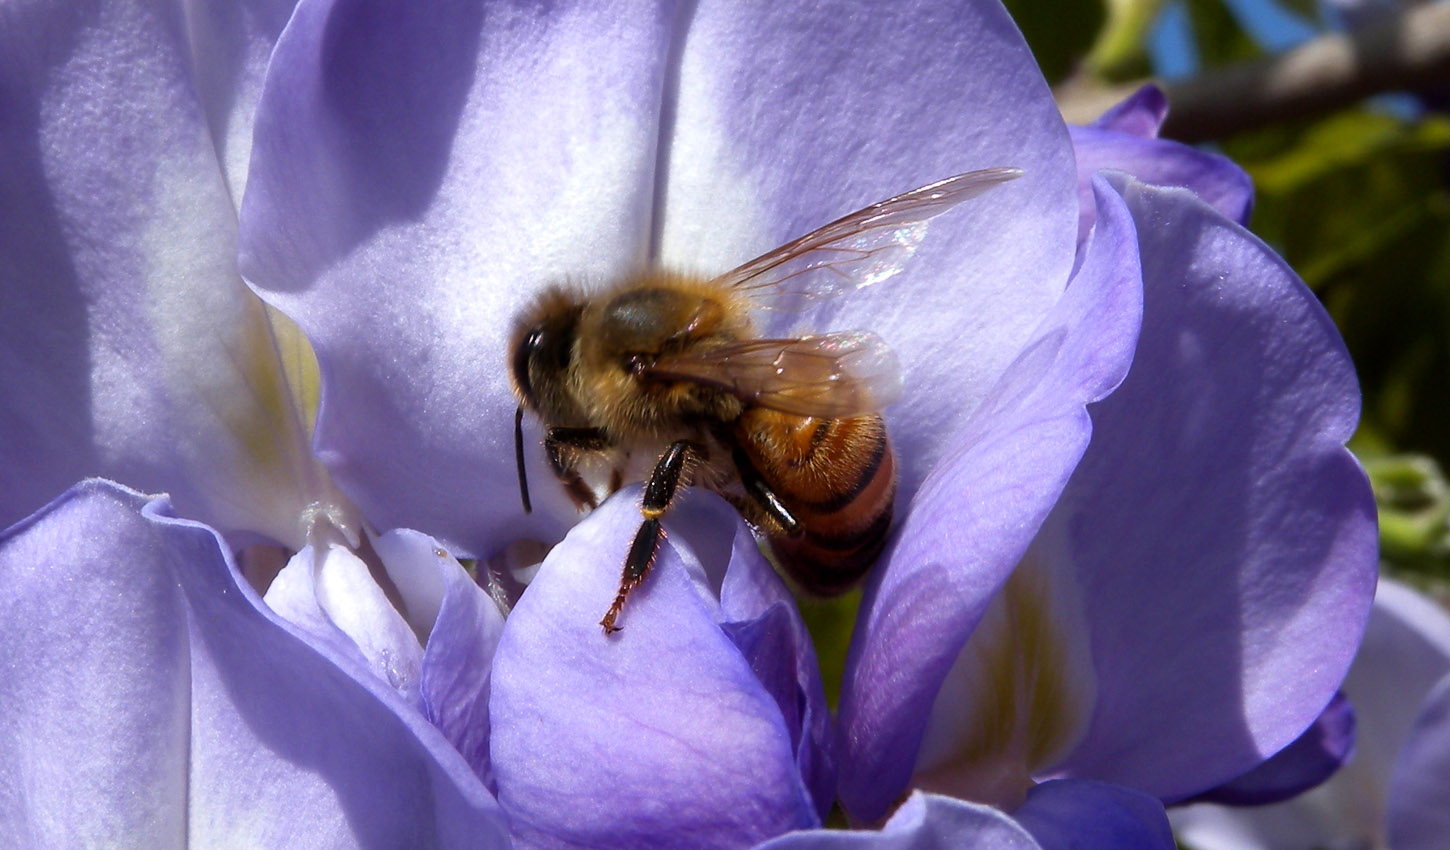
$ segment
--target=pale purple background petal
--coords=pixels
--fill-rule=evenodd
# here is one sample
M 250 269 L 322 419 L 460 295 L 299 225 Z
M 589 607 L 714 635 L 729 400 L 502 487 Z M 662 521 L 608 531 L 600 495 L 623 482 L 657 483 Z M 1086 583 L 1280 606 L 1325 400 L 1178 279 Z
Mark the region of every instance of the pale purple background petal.
M 1423 702 L 1423 710 L 1406 740 L 1394 769 L 1388 789 L 1387 829 L 1390 845 L 1397 850 L 1439 850 L 1450 835 L 1450 675 L 1446 675 Z
M 797 832 L 758 845 L 757 850 L 979 850 L 1173 850 L 1174 844 L 1160 801 L 1127 788 L 1086 781 L 1054 781 L 1035 789 L 1027 804 L 1010 816 L 995 808 L 938 795 L 914 792 L 898 807 L 880 830 L 817 830 Z
M 356 675 L 373 675 L 437 726 L 487 785 L 492 783 L 488 751 L 488 701 L 492 659 L 505 619 L 498 606 L 433 537 L 402 528 L 370 539 L 364 554 L 373 564 L 337 543 L 309 545 L 290 560 L 265 593 L 266 605 L 306 635 L 312 644 L 327 647 L 334 657 L 347 659 Z M 378 583 L 385 576 L 393 597 Z
M 1121 170 L 1146 183 L 1164 186 L 1186 187 L 1234 221 L 1247 224 L 1252 208 L 1253 189 L 1251 180 L 1241 168 L 1225 157 L 1167 140 L 1145 139 L 1090 127 L 1073 127 L 1071 134 L 1081 176 L 1080 188 L 1083 200 L 1088 200 L 1088 177 L 1101 170 Z M 1085 235 L 1092 223 L 1091 215 L 1085 214 L 1079 228 L 1080 235 Z
M 84 475 L 106 475 L 150 491 L 170 490 L 178 510 L 229 531 L 257 532 L 300 547 L 298 514 L 317 492 L 301 428 L 293 412 L 263 307 L 241 282 L 236 269 L 236 204 L 263 61 L 289 9 L 285 2 L 184 4 L 147 0 L 90 0 L 86 2 L 9 4 L 0 15 L 0 90 L 5 92 L 5 120 L 0 127 L 0 230 L 0 303 L 0 395 L 7 399 L 0 420 L 0 526 L 22 518 Z
M 718 609 L 696 584 L 709 581 L 710 566 L 731 550 L 728 536 L 722 552 L 693 554 L 677 537 L 665 545 L 649 578 L 630 598 L 616 635 L 605 637 L 597 623 L 614 597 L 619 569 L 604 569 L 601 562 L 620 564 L 639 520 L 635 489 L 607 501 L 555 547 L 509 618 L 494 660 L 490 714 L 492 762 L 500 799 L 518 836 L 529 846 L 739 847 L 794 829 L 819 825 L 814 805 L 799 772 L 791 734 L 775 702 L 729 637 L 717 625 Z
M 791 740 L 800 774 L 813 800 L 817 814 L 824 819 L 834 801 L 836 789 L 833 724 L 813 642 L 788 587 L 762 553 L 756 537 L 731 506 L 714 496 L 700 494 L 677 502 L 671 509 L 667 529 L 674 529 L 674 542 L 700 564 L 691 574 L 708 605 L 718 598 L 717 623 L 737 648 L 763 688 L 775 702 Z M 616 555 L 602 553 L 595 567 L 608 575 L 617 572 Z
M 1139 228 L 1145 292 L 1143 328 L 1132 370 L 1120 388 L 1093 410 L 1093 441 L 1043 532 L 1061 543 L 1052 549 L 1072 561 L 1082 586 L 1098 683 L 1094 720 L 1079 750 L 1061 768 L 1066 775 L 1115 781 L 1170 799 L 1192 794 L 1242 773 L 1296 738 L 1328 703 L 1347 670 L 1368 616 L 1376 574 L 1376 509 L 1365 475 L 1342 444 L 1355 427 L 1360 398 L 1349 356 L 1321 305 L 1286 265 L 1258 240 L 1183 190 L 1160 189 L 1128 181 L 1122 190 Z
M 442 736 L 388 690 L 365 677 L 358 680 L 282 626 L 237 576 L 219 536 L 205 527 L 169 517 L 169 506 L 105 482 L 86 482 L 0 538 L 0 626 L 9 667 L 0 691 L 0 844 L 17 847 L 90 846 L 168 847 L 227 846 L 292 846 L 301 841 L 319 847 L 386 846 L 504 847 L 502 816 L 495 803 Z
M 437 564 L 444 592 L 438 612 L 427 638 L 420 673 L 422 708 L 426 717 L 438 726 L 488 786 L 494 791 L 488 749 L 489 724 L 488 715 L 492 659 L 503 629 L 504 617 L 498 605 L 450 558 Z
M 690 523 L 689 541 L 697 555 L 711 552 L 728 553 L 728 561 L 706 571 L 718 575 L 722 627 L 736 644 L 778 706 L 792 738 L 800 770 L 816 804 L 817 811 L 825 816 L 836 796 L 836 770 L 834 754 L 834 726 L 825 695 L 814 645 L 788 588 L 761 553 L 756 537 L 723 501 L 708 497 L 697 499 L 681 512 L 680 521 Z M 713 529 L 734 530 L 730 547 L 707 540 Z
M 516 494 L 505 356 L 512 317 L 545 283 L 598 282 L 655 260 L 714 275 L 858 207 L 964 170 L 1014 164 L 1026 175 L 940 220 L 906 273 L 812 318 L 821 330 L 865 325 L 882 332 L 903 356 L 914 406 L 890 413 L 903 460 L 903 495 L 911 493 L 935 461 L 943 433 L 955 431 L 982 399 L 1064 285 L 1073 259 L 1073 164 L 1065 130 L 1030 55 L 1001 6 L 987 2 L 773 4 L 564 2 L 541 11 L 528 4 L 342 3 L 306 0 L 280 43 L 259 118 L 253 170 L 243 214 L 243 264 L 250 281 L 303 326 L 318 348 L 327 385 L 317 446 L 343 487 L 377 524 L 427 529 L 464 551 L 486 555 L 518 536 L 556 538 L 575 517 L 557 486 L 537 487 L 535 517 L 523 519 Z M 547 482 L 541 451 L 530 451 L 532 477 Z
M 1091 429 L 1085 405 L 1111 391 L 1126 371 L 1134 347 L 1141 309 L 1137 244 L 1126 208 L 1110 187 L 1099 181 L 1097 202 L 1102 213 L 1080 270 L 1064 296 L 976 416 L 966 434 L 918 494 L 867 588 L 848 663 L 840 711 L 843 803 L 853 816 L 867 821 L 879 818 L 906 788 L 935 695 L 958 652 L 999 587 L 1019 561 L 1088 442 Z

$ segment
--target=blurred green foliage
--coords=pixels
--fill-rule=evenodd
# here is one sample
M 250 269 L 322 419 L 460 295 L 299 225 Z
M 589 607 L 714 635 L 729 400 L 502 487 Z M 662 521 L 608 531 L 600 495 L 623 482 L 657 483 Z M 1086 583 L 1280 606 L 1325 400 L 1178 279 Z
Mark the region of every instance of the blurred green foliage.
M 1165 0 L 1106 0 L 1105 18 L 1089 52 L 1083 59 L 1083 65 L 1099 78 L 1110 80 L 1131 79 L 1147 75 L 1151 70 L 1146 49 L 1147 34 L 1161 11 Z
M 1220 0 L 1184 0 L 1193 32 L 1193 38 L 1200 60 L 1209 67 L 1250 59 L 1261 55 L 1261 51 L 1226 4 Z
M 802 594 L 797 595 L 802 616 L 811 634 L 818 653 L 818 660 L 829 707 L 834 711 L 838 705 L 850 639 L 861 601 L 861 591 L 857 589 L 840 596 L 831 598 L 815 598 Z
M 1443 583 L 1450 576 L 1446 570 L 1447 556 L 1450 552 L 1450 489 L 1438 464 L 1428 457 L 1413 455 L 1366 458 L 1365 465 L 1372 481 L 1380 508 L 1381 546 L 1383 560 L 1406 573 L 1420 577 L 1422 584 Z
M 1061 80 L 1073 69 L 1092 46 L 1105 20 L 1103 0 L 1004 0 L 1004 4 L 1021 30 L 1049 82 Z

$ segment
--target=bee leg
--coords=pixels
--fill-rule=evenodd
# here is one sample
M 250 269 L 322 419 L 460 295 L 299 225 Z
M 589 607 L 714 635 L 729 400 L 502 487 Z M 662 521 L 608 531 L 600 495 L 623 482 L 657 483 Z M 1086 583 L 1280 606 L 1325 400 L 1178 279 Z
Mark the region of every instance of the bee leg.
M 613 444 L 601 429 L 591 428 L 552 426 L 547 430 L 544 442 L 551 468 L 556 476 L 564 485 L 568 494 L 577 507 L 582 510 L 586 506 L 592 509 L 599 506 L 594 494 L 575 469 L 582 455 L 608 450 Z
M 744 451 L 737 446 L 733 453 L 733 459 L 745 493 L 765 515 L 775 522 L 788 537 L 799 537 L 803 532 L 801 525 L 760 474 Z
M 600 623 L 607 635 L 621 630 L 614 624 L 630 592 L 644 580 L 653 565 L 659 544 L 665 535 L 660 520 L 673 502 L 682 479 L 686 478 L 692 460 L 704 454 L 703 446 L 688 440 L 677 440 L 669 446 L 660 458 L 646 483 L 641 509 L 644 520 L 637 532 L 626 559 L 616 598 Z

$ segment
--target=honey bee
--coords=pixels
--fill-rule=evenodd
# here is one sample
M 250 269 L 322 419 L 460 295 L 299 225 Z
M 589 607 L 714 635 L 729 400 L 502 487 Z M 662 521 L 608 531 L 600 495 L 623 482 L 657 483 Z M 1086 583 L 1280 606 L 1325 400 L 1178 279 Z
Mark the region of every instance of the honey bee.
M 523 415 L 527 409 L 545 425 L 544 447 L 552 470 L 579 509 L 597 507 L 597 493 L 580 472 L 585 458 L 602 458 L 611 470 L 606 493 L 621 488 L 631 456 L 658 457 L 644 484 L 642 523 L 624 560 L 618 594 L 599 625 L 612 634 L 627 597 L 648 575 L 664 533 L 660 522 L 686 485 L 703 486 L 727 499 L 762 538 L 777 563 L 806 591 L 826 595 L 843 592 L 861 578 L 883 550 L 892 520 L 896 481 L 894 457 L 880 411 L 901 393 L 899 361 L 880 337 L 864 330 L 785 338 L 759 338 L 753 328 L 753 309 L 795 306 L 878 282 L 899 272 L 922 239 L 929 219 L 1022 173 L 1013 167 L 962 173 L 854 212 L 711 280 L 657 269 L 627 277 L 597 292 L 552 287 L 518 319 L 509 354 L 516 397 L 515 441 L 521 497 L 526 511 L 531 509 L 524 466 Z

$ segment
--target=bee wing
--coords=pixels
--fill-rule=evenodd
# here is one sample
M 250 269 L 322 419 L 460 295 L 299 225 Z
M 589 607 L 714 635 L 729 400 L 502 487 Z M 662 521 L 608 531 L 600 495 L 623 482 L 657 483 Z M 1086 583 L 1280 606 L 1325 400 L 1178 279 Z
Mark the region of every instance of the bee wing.
M 748 262 L 716 279 L 724 285 L 746 291 L 763 307 L 788 306 L 790 297 L 810 300 L 837 295 L 885 280 L 900 271 L 924 237 L 929 220 L 962 202 L 1023 174 L 1018 168 L 995 168 L 960 174 L 861 209 Z M 786 298 L 783 304 L 771 303 Z
M 877 412 L 899 397 L 903 374 L 895 354 L 878 335 L 865 331 L 850 331 L 798 338 L 745 340 L 710 350 L 666 355 L 642 371 L 642 376 L 651 380 L 687 381 L 721 388 L 752 404 L 802 416 L 844 418 Z

